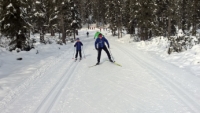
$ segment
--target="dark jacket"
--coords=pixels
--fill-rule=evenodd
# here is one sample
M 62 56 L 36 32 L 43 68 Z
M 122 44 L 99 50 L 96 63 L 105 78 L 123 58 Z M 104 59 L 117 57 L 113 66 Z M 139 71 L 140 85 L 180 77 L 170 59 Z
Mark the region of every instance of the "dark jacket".
M 95 47 L 96 49 L 103 48 L 105 46 L 105 42 L 108 46 L 109 49 L 109 44 L 107 39 L 104 37 L 101 38 L 103 39 L 97 38 L 95 42 Z
M 80 42 L 76 42 L 74 46 L 75 48 L 76 46 L 76 50 L 79 51 L 81 50 L 81 46 L 83 46 L 82 42 L 78 41 Z

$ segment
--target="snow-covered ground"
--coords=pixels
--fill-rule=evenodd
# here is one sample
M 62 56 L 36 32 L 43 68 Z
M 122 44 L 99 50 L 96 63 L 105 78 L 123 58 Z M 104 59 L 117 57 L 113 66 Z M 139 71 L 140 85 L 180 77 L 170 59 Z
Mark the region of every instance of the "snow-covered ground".
M 74 53 L 73 43 L 67 43 L 67 45 L 62 45 L 52 44 L 43 46 L 39 44 L 35 49 L 29 52 L 11 53 L 1 49 L 0 58 L 0 112 L 5 113 L 89 113 L 173 113 L 200 113 L 200 77 L 198 72 L 200 71 L 198 62 L 199 46 L 196 46 L 187 52 L 177 54 L 167 55 L 166 49 L 160 40 L 149 42 L 129 43 L 129 36 L 126 36 L 122 39 L 118 40 L 109 33 L 103 32 L 110 42 L 111 52 L 116 62 L 122 65 L 121 67 L 107 61 L 107 57 L 105 52 L 102 52 L 101 63 L 99 66 L 88 68 L 96 63 L 97 52 L 94 48 L 94 40 L 93 35 L 96 31 L 90 31 L 90 37 L 86 37 L 86 30 L 82 29 L 79 36 L 78 36 L 83 43 L 83 60 L 75 62 L 72 58 Z M 16 61 L 17 57 L 22 57 L 23 61 Z M 39 54 L 35 53 L 39 50 Z
M 121 39 L 117 40 L 118 42 L 123 43 L 130 43 L 133 47 L 137 47 L 138 49 L 143 51 L 148 52 L 148 54 L 153 56 L 154 57 L 159 57 L 168 62 L 178 66 L 178 67 L 183 68 L 186 70 L 191 71 L 195 76 L 199 76 L 200 78 L 200 45 L 196 45 L 186 51 L 179 53 L 173 53 L 169 55 L 167 52 L 169 47 L 169 43 L 167 40 L 167 38 L 162 37 L 158 37 L 154 38 L 150 41 L 133 42 L 132 40 L 134 39 L 130 38 L 130 35 L 126 35 Z

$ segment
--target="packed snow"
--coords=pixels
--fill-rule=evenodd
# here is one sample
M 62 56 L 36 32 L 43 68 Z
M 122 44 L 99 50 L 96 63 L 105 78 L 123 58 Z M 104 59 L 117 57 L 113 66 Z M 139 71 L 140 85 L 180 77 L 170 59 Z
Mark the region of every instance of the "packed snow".
M 110 44 L 110 51 L 115 61 L 123 67 L 120 67 L 108 61 L 108 59 L 104 51 L 102 51 L 101 64 L 97 66 L 92 67 L 97 61 L 97 52 L 94 47 L 94 33 L 100 29 L 91 30 L 81 29 L 79 32 L 79 37 L 83 44 L 83 60 L 74 62 L 74 43 L 69 42 L 65 45 L 60 45 L 56 44 L 55 37 L 51 37 L 50 35 L 46 35 L 52 42 L 52 44 L 43 45 L 38 42 L 35 44 L 35 48 L 28 52 L 21 52 L 17 53 L 16 51 L 8 52 L 5 48 L 0 48 L 0 112 L 3 113 L 85 113 L 173 113 L 200 113 L 200 67 L 200 46 L 198 45 L 187 51 L 180 53 L 173 53 L 170 55 L 167 54 L 167 46 L 168 44 L 164 37 L 157 37 L 150 41 L 133 42 L 133 39 L 128 35 L 124 35 L 121 39 L 111 36 L 111 33 L 107 31 L 102 31 L 105 36 L 108 40 Z M 39 34 L 31 37 L 39 41 Z M 86 34 L 87 30 L 90 33 L 88 38 Z M 18 58 L 24 58 L 21 60 L 15 60 Z

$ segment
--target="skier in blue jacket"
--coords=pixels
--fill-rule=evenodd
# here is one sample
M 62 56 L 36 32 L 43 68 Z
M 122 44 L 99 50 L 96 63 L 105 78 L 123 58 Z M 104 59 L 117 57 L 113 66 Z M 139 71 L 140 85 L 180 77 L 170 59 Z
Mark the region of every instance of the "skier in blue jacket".
M 75 48 L 76 46 L 76 51 L 75 60 L 77 60 L 78 53 L 79 53 L 80 59 L 81 61 L 82 57 L 81 50 L 81 46 L 83 46 L 82 42 L 79 40 L 79 38 L 76 39 L 77 41 L 74 46 Z
M 97 66 L 100 62 L 101 53 L 102 49 L 106 52 L 108 57 L 111 62 L 113 62 L 113 60 L 112 60 L 109 52 L 105 44 L 106 43 L 108 47 L 109 48 L 110 48 L 108 40 L 103 36 L 102 36 L 101 32 L 98 36 L 98 37 L 95 42 L 95 47 L 98 52 L 97 63 L 96 64 Z

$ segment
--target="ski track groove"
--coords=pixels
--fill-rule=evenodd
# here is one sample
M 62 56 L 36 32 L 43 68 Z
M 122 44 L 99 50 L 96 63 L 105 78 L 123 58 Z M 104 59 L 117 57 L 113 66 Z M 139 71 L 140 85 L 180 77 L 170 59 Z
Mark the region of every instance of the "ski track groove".
M 69 82 L 71 77 L 72 77 L 75 70 L 78 66 L 78 62 L 74 67 L 75 68 L 70 69 L 72 70 L 68 72 L 70 73 L 66 75 L 69 75 L 69 78 L 68 76 L 64 82 L 63 82 L 61 87 L 54 98 L 52 103 L 50 105 L 47 110 L 49 110 L 46 112 L 51 112 L 51 111 L 58 99 L 59 98 L 60 98 L 62 93 L 61 93 L 63 88 L 68 84 L 68 80 Z
M 64 87 L 65 87 L 70 79 L 73 75 L 74 71 L 77 67 L 80 61 L 75 61 L 77 62 L 72 61 L 69 67 L 70 68 L 66 70 L 63 75 L 57 82 L 48 94 L 36 109 L 35 112 L 36 113 L 45 113 L 49 112 L 47 113 L 51 112 L 51 111 L 55 104 L 58 100 Z M 65 69 L 66 68 L 65 66 L 61 67 Z M 71 66 L 74 64 L 76 66 Z M 89 43 L 88 41 L 86 44 Z M 42 109 L 46 108 L 45 109 L 45 110 Z M 61 68 L 60 70 L 62 70 Z M 52 98 L 54 99 L 51 99 Z
M 75 66 L 71 66 L 75 63 L 73 62 L 72 62 L 69 69 L 66 70 L 62 77 L 58 80 L 56 84 L 51 90 L 48 94 L 40 104 L 38 108 L 36 109 L 35 113 L 43 113 L 50 112 L 51 110 L 51 109 L 58 98 L 60 94 L 60 93 L 65 85 L 67 84 L 69 79 L 70 79 L 74 72 L 74 71 L 78 65 L 78 63 L 75 64 Z M 46 108 L 46 110 L 43 110 L 43 108 Z M 51 99 L 52 98 L 54 99 Z
M 57 67 L 53 69 L 56 70 L 57 70 L 58 67 L 59 70 L 62 70 L 66 68 L 67 67 L 63 66 L 63 62 L 65 65 L 65 62 L 63 60 L 62 63 L 61 62 L 59 66 L 55 66 Z M 45 75 L 48 75 L 44 77 L 43 79 L 47 79 L 49 77 L 48 74 Z M 63 79 L 61 79 L 63 76 L 60 78 L 59 79 L 56 83 L 57 85 L 59 81 Z M 74 64 L 73 63 L 73 62 L 71 62 L 68 67 Z M 52 88 L 50 92 L 50 93 L 47 93 L 49 94 L 46 96 L 50 95 L 50 94 L 51 93 L 53 89 Z M 41 104 L 40 102 L 40 104 L 41 106 L 43 102 L 44 104 L 44 99 Z M 70 58 L 69 56 L 67 59 Z M 59 67 L 62 66 L 62 68 Z M 37 110 L 39 108 L 38 106 Z M 63 71 L 58 71 L 61 72 Z M 41 81 L 36 81 L 39 82 Z M 48 97 L 44 97 L 46 98 Z M 59 69 L 59 68 L 60 68 L 61 69 Z M 37 83 L 36 82 L 36 84 L 37 84 Z M 54 87 L 55 87 L 55 86 L 54 85 Z
M 191 96 L 189 95 L 191 94 L 187 93 L 188 92 L 183 89 L 185 88 L 181 88 L 183 87 L 177 84 L 179 83 L 175 83 L 177 82 L 173 80 L 168 77 L 167 78 L 168 74 L 165 72 L 164 72 L 158 68 L 157 68 L 148 62 L 142 62 L 140 58 L 139 58 L 136 53 L 135 55 L 132 51 L 126 49 L 120 45 L 116 46 L 117 45 L 113 44 L 120 49 L 121 49 L 121 51 L 128 55 L 130 58 L 135 59 L 135 61 L 139 62 L 140 66 L 148 66 L 148 72 L 152 73 L 152 75 L 153 75 L 159 80 L 160 80 L 161 83 L 164 83 L 165 86 L 167 86 L 167 88 L 171 89 L 176 96 L 178 98 L 182 101 L 183 101 L 185 105 L 187 105 L 190 109 L 192 111 L 195 113 L 199 113 L 200 109 L 200 104 L 195 101 L 196 99 Z M 162 75 L 160 76 L 157 75 Z M 131 54 L 132 53 L 134 54 Z M 184 96 L 181 96 L 182 95 Z
M 71 58 L 71 54 L 68 53 L 70 52 L 74 52 L 71 47 L 65 50 L 66 52 L 60 52 L 57 56 L 53 57 L 50 57 L 44 60 L 45 63 L 43 64 L 32 73 L 31 76 L 22 81 L 22 83 L 17 86 L 14 90 L 9 92 L 8 95 L 3 98 L 0 102 L 0 112 L 2 112 L 8 110 L 9 110 L 10 105 L 12 108 L 12 106 L 15 102 L 21 98 L 23 98 L 22 95 L 23 95 L 31 89 L 28 88 L 32 87 L 37 84 L 40 80 L 45 78 L 49 76 L 45 74 L 49 72 L 46 72 L 53 68 L 58 64 L 62 64 L 60 62 L 64 61 L 61 59 L 66 59 L 66 55 L 69 55 L 70 58 L 67 59 L 72 59 Z M 56 95 L 56 97 L 54 97 L 54 103 L 51 103 L 49 107 L 47 108 L 53 107 L 54 104 L 60 94 L 58 93 L 62 91 L 62 89 L 67 83 L 71 77 L 71 73 L 72 74 L 73 74 L 75 69 L 77 68 L 78 64 L 77 64 L 73 67 L 75 68 L 70 67 L 69 71 L 65 71 L 65 73 L 69 73 L 70 75 L 69 77 L 67 77 L 65 82 L 62 82 L 62 88 L 60 88 Z M 82 40 L 86 42 L 84 45 L 86 45 L 86 46 L 83 47 L 87 47 L 86 43 L 90 43 L 86 40 Z M 59 80 L 57 84 L 56 84 L 57 86 L 60 80 L 63 80 L 58 78 Z M 73 65 L 75 63 L 72 61 L 71 65 Z M 84 52 L 83 56 L 85 59 L 85 54 Z M 49 112 L 52 108 L 48 110 Z M 63 77 L 64 79 L 64 75 L 65 75 L 64 73 Z M 80 61 L 76 62 L 79 63 Z M 70 50 L 71 49 L 71 51 L 68 51 Z M 62 67 L 65 68 L 67 67 Z M 56 87 L 55 85 L 54 88 Z M 91 41 L 93 41 L 92 39 Z M 71 60 L 67 60 L 69 61 Z M 50 95 L 49 93 L 48 95 Z M 74 54 L 75 56 L 75 53 Z
M 23 91 L 23 94 L 25 90 L 29 87 L 35 84 L 35 80 L 36 82 L 40 77 L 41 79 L 47 70 L 48 69 L 52 67 L 54 66 L 52 65 L 55 65 L 60 61 L 63 59 L 61 58 L 65 56 L 65 53 L 64 56 L 62 51 L 58 56 L 55 57 L 59 59 L 56 59 L 55 61 L 55 59 L 51 57 L 46 59 L 47 60 L 44 60 L 48 62 L 44 64 L 38 69 L 36 69 L 36 72 L 35 72 L 28 78 L 21 82 L 23 83 L 18 85 L 20 86 L 16 86 L 18 87 L 13 90 L 15 91 L 10 91 L 6 97 L 3 97 L 5 98 L 1 101 L 0 102 L 0 109 L 2 112 L 4 108 L 9 104 L 9 105 L 13 103 L 17 98 L 17 96 L 18 98 Z
M 67 70 L 70 70 L 66 72 L 69 77 L 67 77 L 63 80 L 65 81 L 60 80 L 60 82 L 63 82 L 61 83 L 58 84 L 62 84 L 60 88 L 59 89 L 59 90 L 56 94 L 51 102 L 48 103 L 52 103 L 46 106 L 48 106 L 45 111 L 40 112 L 39 110 L 39 112 L 37 111 L 34 113 L 45 113 L 43 112 L 47 113 L 51 113 L 53 109 L 55 106 L 55 104 L 59 101 L 57 100 L 61 100 L 58 98 L 62 97 L 63 93 L 62 90 L 65 89 L 63 88 L 67 86 L 70 81 L 70 80 L 72 77 L 75 70 L 75 68 L 76 70 L 78 66 L 81 61 L 81 60 L 77 59 L 77 60 L 75 63 L 73 60 L 72 65 L 73 63 L 77 65 L 73 66 L 73 69 L 71 66 L 70 69 Z M 87 46 L 84 46 L 83 52 L 88 46 L 88 43 L 92 43 L 87 41 L 87 42 L 83 44 Z M 85 60 L 85 54 L 86 53 L 82 54 L 82 61 L 84 58 Z M 86 40 L 81 41 L 83 42 Z M 87 104 L 89 105 L 88 102 Z M 92 39 L 91 41 L 93 41 Z

